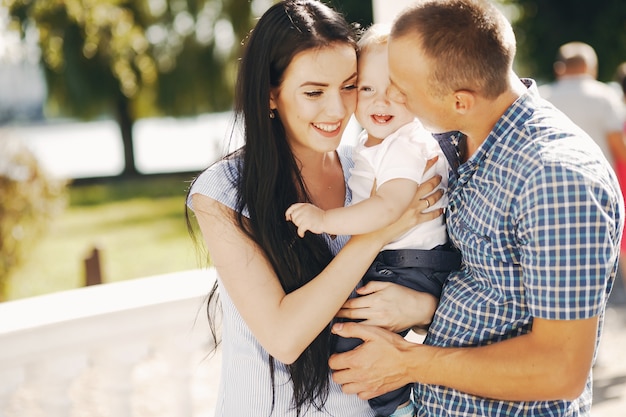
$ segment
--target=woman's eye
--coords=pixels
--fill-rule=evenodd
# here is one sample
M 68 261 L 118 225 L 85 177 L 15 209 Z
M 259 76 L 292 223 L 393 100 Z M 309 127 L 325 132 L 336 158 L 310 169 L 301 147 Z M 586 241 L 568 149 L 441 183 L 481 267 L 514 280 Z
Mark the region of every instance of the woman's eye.
M 316 91 L 308 91 L 304 93 L 307 97 L 311 97 L 312 98 L 321 96 L 323 93 L 323 92 L 319 90 L 314 90 Z
M 344 89 L 348 91 L 351 91 L 356 89 L 357 87 L 357 85 L 355 84 L 350 84 L 344 87 Z

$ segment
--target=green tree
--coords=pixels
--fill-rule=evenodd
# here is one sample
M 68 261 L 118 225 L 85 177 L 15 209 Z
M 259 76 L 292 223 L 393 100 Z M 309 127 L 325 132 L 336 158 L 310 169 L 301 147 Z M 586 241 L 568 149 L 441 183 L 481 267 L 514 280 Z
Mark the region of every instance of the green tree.
M 611 81 L 619 63 L 626 60 L 626 2 L 622 0 L 601 0 L 597 1 L 581 0 L 500 0 L 501 3 L 515 6 L 512 18 L 518 42 L 518 62 L 522 70 L 520 75 L 530 76 L 547 82 L 554 79 L 552 67 L 559 46 L 570 41 L 581 41 L 589 44 L 595 49 L 599 60 L 599 80 Z
M 366 28 L 373 23 L 373 12 L 372 1 L 354 0 L 331 0 L 327 3 L 335 9 L 341 12 L 345 16 L 347 21 L 352 23 L 356 23 L 362 27 Z
M 54 116 L 68 116 L 89 119 L 106 116 L 114 117 L 119 125 L 124 146 L 125 162 L 123 176 L 138 176 L 133 149 L 132 128 L 135 121 L 144 117 L 164 115 L 181 116 L 230 109 L 232 101 L 233 67 L 239 44 L 252 24 L 250 0 L 71 0 L 61 1 L 39 0 L 1 0 L 14 20 L 13 25 L 24 35 L 30 30 L 37 29 L 48 88 L 48 113 Z

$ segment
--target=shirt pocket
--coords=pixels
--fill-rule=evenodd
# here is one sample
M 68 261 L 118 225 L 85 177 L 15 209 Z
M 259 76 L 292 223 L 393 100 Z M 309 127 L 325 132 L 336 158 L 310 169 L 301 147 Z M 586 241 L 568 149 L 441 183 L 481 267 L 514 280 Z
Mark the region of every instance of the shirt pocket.
M 510 214 L 504 212 L 496 206 L 488 207 L 482 201 L 482 207 L 470 207 L 457 214 L 451 233 L 454 242 L 463 252 L 465 261 L 475 262 L 482 265 L 485 260 L 507 264 L 519 262 L 519 250 L 516 242 L 514 222 Z

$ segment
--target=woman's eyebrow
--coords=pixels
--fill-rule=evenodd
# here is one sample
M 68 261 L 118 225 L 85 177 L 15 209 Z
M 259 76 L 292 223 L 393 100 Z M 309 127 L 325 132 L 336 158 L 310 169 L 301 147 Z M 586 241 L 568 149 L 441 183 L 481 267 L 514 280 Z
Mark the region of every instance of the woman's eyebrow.
M 353 79 L 354 78 L 356 78 L 358 74 L 359 73 L 355 72 L 354 73 L 344 80 L 344 82 L 346 82 Z
M 299 86 L 301 87 L 308 86 L 327 87 L 330 85 L 328 83 L 324 83 L 312 81 L 305 81 Z
M 316 81 L 306 81 L 301 84 L 300 83 L 300 87 L 308 86 L 327 87 L 329 86 L 329 84 Z M 355 72 L 352 74 L 341 83 L 344 83 L 357 77 L 357 72 Z

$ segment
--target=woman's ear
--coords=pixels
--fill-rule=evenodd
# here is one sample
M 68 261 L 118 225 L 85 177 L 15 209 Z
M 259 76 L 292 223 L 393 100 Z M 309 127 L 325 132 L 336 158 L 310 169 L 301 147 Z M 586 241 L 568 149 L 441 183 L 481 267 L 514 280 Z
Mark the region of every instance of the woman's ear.
M 270 110 L 276 110 L 277 106 L 277 102 L 276 104 L 277 98 L 277 93 L 276 89 L 272 88 L 270 91 L 270 102 L 269 104 Z

